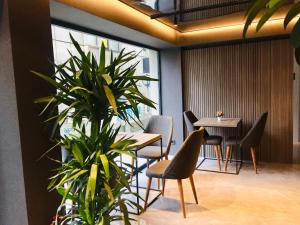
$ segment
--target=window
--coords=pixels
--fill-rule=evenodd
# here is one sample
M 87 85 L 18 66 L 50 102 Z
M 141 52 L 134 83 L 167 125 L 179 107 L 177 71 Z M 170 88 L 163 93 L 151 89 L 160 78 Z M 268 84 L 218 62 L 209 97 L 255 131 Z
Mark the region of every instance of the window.
M 158 79 L 159 75 L 158 51 L 133 45 L 115 40 L 113 40 L 87 33 L 63 27 L 55 25 L 52 25 L 52 30 L 53 46 L 55 63 L 64 63 L 69 57 L 69 50 L 72 54 L 76 54 L 76 51 L 70 40 L 69 33 L 74 37 L 85 51 L 91 51 L 95 56 L 98 61 L 99 59 L 99 51 L 102 41 L 106 42 L 108 47 L 106 54 L 109 59 L 111 50 L 116 54 L 120 52 L 124 47 L 126 52 L 133 51 L 139 53 L 137 59 L 140 62 L 137 67 L 137 75 L 146 75 Z M 156 110 L 143 105 L 139 105 L 140 118 L 144 125 L 146 124 L 151 116 L 159 114 L 159 82 L 143 82 L 139 83 L 140 91 L 147 97 L 154 101 L 156 104 Z M 142 129 L 133 123 L 133 127 L 127 124 L 122 124 L 118 118 L 115 118 L 114 124 L 115 123 L 122 126 L 121 131 L 130 132 L 140 131 Z M 61 134 L 67 134 L 72 132 L 72 121 L 68 120 L 62 127 Z M 62 105 L 59 110 L 63 109 Z

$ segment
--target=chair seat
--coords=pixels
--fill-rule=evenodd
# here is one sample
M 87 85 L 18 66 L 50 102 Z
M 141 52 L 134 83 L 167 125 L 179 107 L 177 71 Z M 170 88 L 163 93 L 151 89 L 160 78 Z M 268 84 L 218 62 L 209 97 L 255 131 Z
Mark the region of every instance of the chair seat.
M 161 147 L 159 146 L 147 146 L 137 151 L 137 156 L 140 158 L 155 159 L 159 159 L 161 158 Z M 162 156 L 165 156 L 167 152 L 167 148 L 165 147 L 162 148 L 163 155 Z
M 162 178 L 164 173 L 166 169 L 170 163 L 172 161 L 168 160 L 163 160 L 155 164 L 149 168 L 147 170 L 146 174 L 148 177 L 157 178 Z
M 230 136 L 232 137 L 228 137 L 226 140 L 226 145 L 231 145 L 232 146 L 238 144 L 239 145 L 241 141 L 241 137 L 240 139 L 238 136 L 237 141 L 235 136 Z
M 211 135 L 206 137 L 205 136 L 205 140 L 204 144 L 207 145 L 221 145 L 222 141 L 222 137 L 220 136 Z

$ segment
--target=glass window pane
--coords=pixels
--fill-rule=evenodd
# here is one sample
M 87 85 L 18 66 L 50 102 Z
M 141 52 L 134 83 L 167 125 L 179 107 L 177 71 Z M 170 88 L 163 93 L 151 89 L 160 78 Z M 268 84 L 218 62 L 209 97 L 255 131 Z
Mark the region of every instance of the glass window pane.
M 69 29 L 66 29 L 58 26 L 54 26 L 55 38 L 55 40 L 64 41 L 66 42 L 70 42 L 69 33 Z
M 85 32 L 83 36 L 84 40 L 84 45 L 89 45 L 95 47 L 97 46 L 97 37 L 95 35 L 91 35 L 86 33 Z
M 67 51 L 70 50 L 71 46 L 71 44 L 67 42 L 56 41 L 56 46 L 55 44 L 56 50 L 56 56 L 55 61 L 58 63 L 63 63 L 68 60 L 68 59 L 70 56 L 69 52 Z

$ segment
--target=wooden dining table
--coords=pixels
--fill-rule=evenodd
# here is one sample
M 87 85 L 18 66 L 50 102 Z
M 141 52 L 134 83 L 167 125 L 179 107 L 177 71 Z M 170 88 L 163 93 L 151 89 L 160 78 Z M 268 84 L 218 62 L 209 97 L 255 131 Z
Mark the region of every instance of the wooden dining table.
M 206 157 L 205 151 L 205 145 L 203 148 L 204 155 L 203 159 L 199 164 L 197 168 L 198 170 L 212 172 L 220 173 L 233 174 L 238 175 L 241 167 L 242 165 L 242 154 L 239 147 L 238 142 L 238 137 L 241 136 L 242 128 L 242 119 L 240 118 L 221 118 L 221 120 L 217 120 L 219 119 L 215 117 L 211 118 L 202 118 L 194 123 L 194 127 L 210 127 L 226 129 L 234 129 L 235 131 L 236 144 L 235 155 L 235 159 L 234 159 L 236 171 L 234 173 L 225 171 L 212 170 L 202 169 L 200 168 L 203 163 L 207 160 L 215 160 L 214 158 Z M 239 157 L 238 156 L 240 155 L 240 159 L 238 159 Z
M 130 146 L 134 148 L 133 152 L 134 151 L 136 159 L 135 162 L 135 170 L 134 174 L 136 179 L 135 181 L 136 195 L 137 193 L 136 200 L 136 201 L 139 206 L 140 200 L 139 195 L 141 187 L 143 189 L 145 189 L 146 188 L 139 185 L 139 178 L 138 176 L 142 169 L 141 170 L 138 166 L 138 159 L 137 155 L 139 150 L 158 141 L 160 141 L 161 153 L 161 158 L 163 155 L 162 138 L 162 134 L 144 133 L 137 133 L 119 132 L 119 133 L 116 138 L 118 140 L 122 138 L 129 138 L 136 141 L 135 143 Z M 151 189 L 153 190 L 158 192 L 158 193 L 153 199 L 153 200 L 148 203 L 147 206 L 149 206 L 155 202 L 162 193 L 160 190 Z M 142 212 L 138 207 L 136 213 L 132 214 L 140 215 Z

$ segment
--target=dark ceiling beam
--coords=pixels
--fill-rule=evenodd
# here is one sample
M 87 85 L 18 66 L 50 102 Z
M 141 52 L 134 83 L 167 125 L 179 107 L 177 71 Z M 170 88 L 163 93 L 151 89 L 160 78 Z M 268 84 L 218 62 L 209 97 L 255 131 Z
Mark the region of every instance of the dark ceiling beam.
M 152 19 L 157 19 L 159 18 L 171 16 L 181 14 L 196 12 L 201 11 L 211 10 L 213 9 L 227 7 L 237 5 L 250 3 L 252 1 L 248 0 L 236 0 L 234 1 L 221 3 L 209 5 L 192 8 L 183 10 L 176 10 L 172 12 L 165 12 L 154 14 L 149 17 Z

